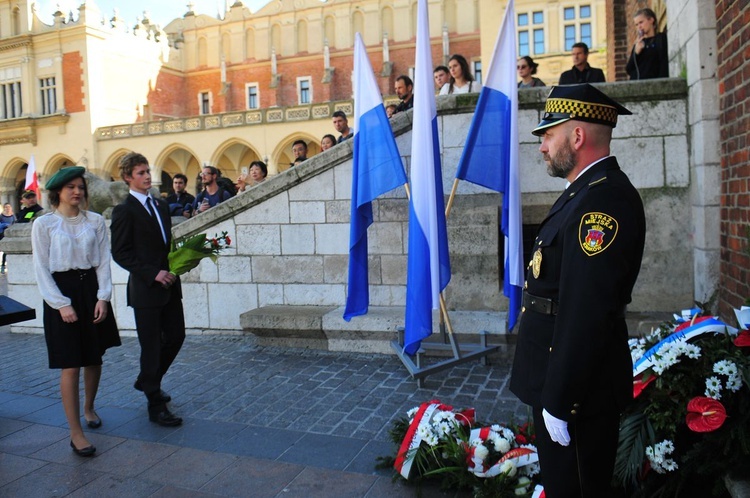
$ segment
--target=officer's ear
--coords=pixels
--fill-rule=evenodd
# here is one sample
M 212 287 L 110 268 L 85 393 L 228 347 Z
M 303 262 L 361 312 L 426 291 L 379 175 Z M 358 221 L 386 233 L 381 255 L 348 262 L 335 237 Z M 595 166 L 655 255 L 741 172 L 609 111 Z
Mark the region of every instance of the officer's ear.
M 588 132 L 584 126 L 574 126 L 572 133 L 572 147 L 577 151 L 583 146 L 587 139 Z

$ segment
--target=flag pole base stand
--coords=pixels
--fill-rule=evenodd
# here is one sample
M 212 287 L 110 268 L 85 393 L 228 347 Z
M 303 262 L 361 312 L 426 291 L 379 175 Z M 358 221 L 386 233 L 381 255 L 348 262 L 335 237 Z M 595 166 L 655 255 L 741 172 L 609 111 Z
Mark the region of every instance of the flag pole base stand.
M 450 344 L 430 343 L 422 342 L 421 346 L 415 355 L 410 355 L 404 352 L 404 328 L 398 327 L 398 341 L 392 341 L 391 346 L 408 371 L 412 378 L 417 379 L 418 387 L 424 389 L 426 376 L 446 370 L 478 358 L 483 366 L 487 364 L 486 355 L 496 351 L 502 346 L 498 345 L 487 346 L 487 331 L 479 331 L 479 344 L 459 345 L 454 334 L 449 334 Z M 449 358 L 427 366 L 422 366 L 423 358 L 429 352 L 450 352 L 454 355 Z

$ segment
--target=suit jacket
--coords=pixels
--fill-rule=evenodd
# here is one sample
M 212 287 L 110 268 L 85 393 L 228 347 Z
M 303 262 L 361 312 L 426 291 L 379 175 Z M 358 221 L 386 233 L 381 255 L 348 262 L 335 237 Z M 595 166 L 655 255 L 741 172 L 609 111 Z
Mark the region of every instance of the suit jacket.
M 510 388 L 524 403 L 547 410 L 556 417 L 564 420 L 594 414 L 605 410 L 619 412 L 632 398 L 632 363 L 627 342 L 628 336 L 624 315 L 625 307 L 631 300 L 631 292 L 640 269 L 645 239 L 645 219 L 643 205 L 639 195 L 613 157 L 608 157 L 595 165 L 574 181 L 555 203 L 540 227 L 533 249 L 534 257 L 527 273 L 526 292 L 530 295 L 554 300 L 558 305 L 557 315 L 552 315 L 524 309 L 520 322 Z
M 180 278 L 168 289 L 163 288 L 155 279 L 160 270 L 169 270 L 168 255 L 171 242 L 171 218 L 168 213 L 168 206 L 160 199 L 156 199 L 156 209 L 168 238 L 165 245 L 158 223 L 135 197 L 129 195 L 125 200 L 113 209 L 111 225 L 112 253 L 114 261 L 130 273 L 127 288 L 127 304 L 132 307 L 155 307 L 164 306 L 175 293 L 181 299 Z
M 584 71 L 580 71 L 574 66 L 569 70 L 562 73 L 559 80 L 559 85 L 587 83 L 602 83 L 607 81 L 602 70 L 603 69 L 591 67 L 587 62 L 587 66 Z

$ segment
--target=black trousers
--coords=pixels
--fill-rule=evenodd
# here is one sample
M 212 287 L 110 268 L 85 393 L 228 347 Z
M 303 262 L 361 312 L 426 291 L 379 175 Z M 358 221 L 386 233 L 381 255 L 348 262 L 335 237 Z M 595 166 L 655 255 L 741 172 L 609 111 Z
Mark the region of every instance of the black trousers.
M 533 412 L 537 446 L 543 483 L 547 498 L 582 498 L 612 496 L 611 482 L 614 469 L 619 429 L 619 413 L 610 411 L 600 413 L 590 417 L 578 417 L 569 422 L 568 427 L 571 440 L 567 448 L 551 440 L 542 416 L 542 408 L 534 407 Z
M 182 302 L 177 293 L 173 293 L 167 305 L 160 307 L 152 307 L 134 308 L 134 314 L 138 337 L 141 348 L 139 381 L 149 401 L 149 408 L 162 408 L 163 403 L 156 401 L 161 387 L 161 381 L 179 352 L 185 338 L 185 328 Z

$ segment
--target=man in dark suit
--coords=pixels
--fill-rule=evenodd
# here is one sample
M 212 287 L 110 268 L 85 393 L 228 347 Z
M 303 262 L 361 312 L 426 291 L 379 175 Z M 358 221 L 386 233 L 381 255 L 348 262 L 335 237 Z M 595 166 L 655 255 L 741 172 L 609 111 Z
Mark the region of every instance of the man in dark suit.
M 543 138 L 540 147 L 550 175 L 566 179 L 569 184 L 540 225 L 528 271 L 510 386 L 510 390 L 533 409 L 541 471 L 546 494 L 549 498 L 612 496 L 609 487 L 613 472 L 618 439 L 619 414 L 632 398 L 632 364 L 629 351 L 625 309 L 640 269 L 645 239 L 645 219 L 643 205 L 639 195 L 610 152 L 611 136 L 619 115 L 632 113 L 590 84 L 554 87 L 547 100 L 543 119 L 532 133 Z
M 129 185 L 130 193 L 125 200 L 114 208 L 111 226 L 113 260 L 130 273 L 127 288 L 127 304 L 133 308 L 138 337 L 141 348 L 140 371 L 133 387 L 144 392 L 148 401 L 149 420 L 163 426 L 178 426 L 183 420 L 171 413 L 167 406 L 170 396 L 160 389 L 162 379 L 180 350 L 185 337 L 185 330 L 180 279 L 169 272 L 168 254 L 171 242 L 171 220 L 165 203 L 150 195 L 151 175 L 147 159 L 139 153 L 131 152 L 121 159 L 119 167 L 122 179 Z
M 587 83 L 602 83 L 606 81 L 604 73 L 601 69 L 592 67 L 587 62 L 589 52 L 589 48 L 587 44 L 579 41 L 572 46 L 571 53 L 574 64 L 571 69 L 562 73 L 559 80 L 559 84 L 563 85 Z

